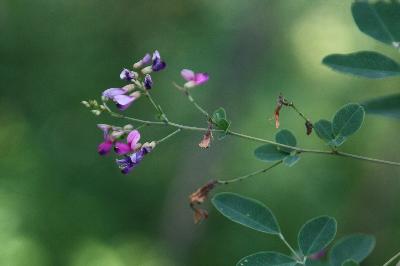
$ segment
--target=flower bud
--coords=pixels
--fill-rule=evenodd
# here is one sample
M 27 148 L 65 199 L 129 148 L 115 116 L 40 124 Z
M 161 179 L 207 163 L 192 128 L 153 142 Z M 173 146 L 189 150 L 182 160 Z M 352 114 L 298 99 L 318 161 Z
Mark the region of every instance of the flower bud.
M 152 66 L 148 66 L 146 67 L 141 70 L 143 74 L 149 74 L 153 72 Z
M 142 94 L 138 91 L 136 91 L 132 93 L 129 95 L 135 99 L 138 99 L 141 95 Z
M 89 108 L 90 106 L 89 102 L 85 101 L 81 101 L 81 102 L 84 106 Z
M 112 131 L 111 135 L 114 139 L 118 139 L 119 138 L 125 134 L 125 132 L 121 130 L 115 130 L 117 131 Z
M 123 128 L 123 130 L 128 131 L 134 130 L 132 129 L 134 128 L 133 125 L 129 124 L 125 125 Z
M 96 100 L 89 100 L 89 103 L 91 107 L 96 107 L 97 109 L 98 105 L 98 104 Z
M 129 84 L 121 88 L 124 90 L 128 93 L 132 92 L 135 88 L 135 85 L 133 84 Z
M 185 83 L 184 86 L 184 87 L 188 89 L 192 88 L 196 86 L 196 82 L 194 81 L 189 81 Z
M 101 113 L 101 111 L 99 110 L 91 110 L 91 111 L 94 115 L 99 116 Z

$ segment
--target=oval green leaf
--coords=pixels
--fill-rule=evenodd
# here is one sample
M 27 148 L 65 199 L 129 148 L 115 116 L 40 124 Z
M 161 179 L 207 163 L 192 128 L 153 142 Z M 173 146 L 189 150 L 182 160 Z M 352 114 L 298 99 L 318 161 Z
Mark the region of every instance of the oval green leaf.
M 360 104 L 351 103 L 344 106 L 338 110 L 333 119 L 332 126 L 333 132 L 336 138 L 337 136 L 345 137 L 349 136 L 355 133 L 361 126 L 364 119 L 365 113 L 364 109 Z
M 338 241 L 332 248 L 329 255 L 330 264 L 333 266 L 342 266 L 343 263 L 348 260 L 353 260 L 358 263 L 362 261 L 371 253 L 375 246 L 375 240 L 374 236 L 362 234 L 355 234 L 343 238 Z
M 310 220 L 305 223 L 300 230 L 298 237 L 298 241 L 299 247 L 305 256 L 308 256 L 318 252 L 327 247 L 334 238 L 336 234 L 337 226 L 336 220 L 334 218 L 327 216 L 322 216 Z
M 334 136 L 332 128 L 332 124 L 330 121 L 323 119 L 322 119 L 314 123 L 314 129 L 319 138 L 320 138 L 325 141 L 328 142 L 334 139 Z
M 253 199 L 248 198 L 232 193 L 218 193 L 212 198 L 212 203 L 217 210 L 226 217 L 232 221 L 261 232 L 269 234 L 280 235 L 280 228 L 275 217 L 269 208 L 260 202 Z
M 256 148 L 256 150 L 254 152 L 255 156 L 259 159 L 264 161 L 271 162 L 283 160 L 285 157 L 289 155 L 288 153 L 278 150 L 276 146 L 271 144 L 266 144 Z
M 359 266 L 359 263 L 358 263 L 353 260 L 347 260 L 341 265 L 344 266 Z
M 297 155 L 290 155 L 286 157 L 285 157 L 283 161 L 284 164 L 290 167 L 296 164 L 300 159 L 301 158 Z
M 390 95 L 378 98 L 372 99 L 363 103 L 362 105 L 363 105 L 367 114 L 372 114 L 381 115 L 394 118 L 400 119 L 400 94 L 393 94 L 395 95 Z
M 283 129 L 276 133 L 275 138 L 276 142 L 286 145 L 295 147 L 297 144 L 296 138 L 295 137 L 289 130 Z M 288 148 L 284 147 L 277 147 L 277 149 L 285 152 L 290 153 L 293 149 Z
M 400 65 L 392 59 L 385 56 L 376 52 L 366 51 L 354 53 L 348 54 L 335 54 L 329 55 L 323 59 L 322 63 L 337 71 L 348 74 L 370 78 L 374 79 L 400 75 Z
M 294 266 L 298 264 L 295 260 L 288 256 L 277 252 L 259 252 L 245 257 L 240 260 L 236 265 L 237 266 Z
M 224 108 L 221 107 L 219 108 L 213 112 L 212 116 L 211 117 L 212 122 L 216 124 L 222 119 L 226 119 L 226 110 L 225 112 Z
M 352 4 L 352 11 L 353 17 L 359 29 L 367 35 L 377 40 L 387 44 L 396 46 L 396 43 L 400 42 L 400 3 L 397 1 L 377 1 L 373 3 L 366 1 L 357 1 Z

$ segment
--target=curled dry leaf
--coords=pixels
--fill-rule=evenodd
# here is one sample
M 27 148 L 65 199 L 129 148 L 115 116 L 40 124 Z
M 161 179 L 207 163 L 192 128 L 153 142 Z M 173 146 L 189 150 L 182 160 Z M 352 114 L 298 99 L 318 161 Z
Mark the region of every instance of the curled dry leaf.
M 193 193 L 189 196 L 189 198 L 190 206 L 194 212 L 194 221 L 196 224 L 207 218 L 208 218 L 208 213 L 205 209 L 197 208 L 197 205 L 199 205 L 203 203 L 207 198 L 211 190 L 217 185 L 217 181 L 216 180 L 212 180 L 207 183 L 198 189 Z
M 211 143 L 212 137 L 213 139 L 212 132 L 212 127 L 211 122 L 208 127 L 208 129 L 204 135 L 200 143 L 199 142 L 199 147 L 204 148 L 202 149 L 209 148 L 209 147 Z
M 313 127 L 313 125 L 308 119 L 305 124 L 306 130 L 306 134 L 309 135 L 312 133 Z

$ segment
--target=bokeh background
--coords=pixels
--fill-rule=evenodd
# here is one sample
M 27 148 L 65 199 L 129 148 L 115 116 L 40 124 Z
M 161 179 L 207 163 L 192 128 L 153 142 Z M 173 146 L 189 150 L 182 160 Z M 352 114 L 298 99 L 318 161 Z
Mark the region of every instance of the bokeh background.
M 241 175 L 266 165 L 252 156 L 257 144 L 231 137 L 213 143 L 209 150 L 201 150 L 197 145 L 202 136 L 195 132 L 185 132 L 161 145 L 128 176 L 121 175 L 114 162 L 114 155 L 99 157 L 95 149 L 103 137 L 95 123 L 111 123 L 122 125 L 124 121 L 94 116 L 80 104 L 80 100 L 98 98 L 104 89 L 124 85 L 118 75 L 123 67 L 128 67 L 147 52 L 158 49 L 168 64 L 167 69 L 153 76 L 156 87 L 151 91 L 171 119 L 182 123 L 204 127 L 203 118 L 172 85 L 172 81 L 183 82 L 178 72 L 184 67 L 211 73 L 210 81 L 193 92 L 199 103 L 211 112 L 222 105 L 226 109 L 234 130 L 265 138 L 272 138 L 276 130 L 271 119 L 277 95 L 282 92 L 313 119 L 330 118 L 339 107 L 349 102 L 357 102 L 398 91 L 399 79 L 369 80 L 338 74 L 321 65 L 321 59 L 329 53 L 346 53 L 361 50 L 376 50 L 398 59 L 398 54 L 358 31 L 351 17 L 350 1 L 302 0 L 292 1 L 240 0 L 166 0 L 162 1 L 94 0 L 1 0 L 0 8 L 0 265 L 21 266 L 126 266 L 188 266 L 234 265 L 241 257 L 257 251 L 274 249 L 287 253 L 285 246 L 276 238 L 247 229 L 229 221 L 207 204 L 210 214 L 209 220 L 194 226 L 187 198 L 190 193 L 211 178 Z M 379 265 L 400 249 L 399 168 L 350 160 L 305 154 L 294 168 L 278 168 L 265 175 L 218 189 L 218 191 L 232 191 L 264 201 L 275 213 L 288 240 L 295 245 L 297 231 L 308 218 L 324 214 L 335 216 L 338 221 L 338 237 L 357 231 L 374 234 L 377 239 L 377 248 L 363 265 Z M 368 115 L 361 130 L 342 147 L 345 151 L 399 161 L 399 122 Z M 305 136 L 303 122 L 291 112 L 283 110 L 281 126 L 295 132 L 301 147 L 325 148 L 316 136 Z M 150 119 L 154 116 L 151 106 L 143 99 L 126 111 L 129 115 Z M 158 139 L 167 134 L 171 129 L 148 127 L 141 132 L 146 140 Z

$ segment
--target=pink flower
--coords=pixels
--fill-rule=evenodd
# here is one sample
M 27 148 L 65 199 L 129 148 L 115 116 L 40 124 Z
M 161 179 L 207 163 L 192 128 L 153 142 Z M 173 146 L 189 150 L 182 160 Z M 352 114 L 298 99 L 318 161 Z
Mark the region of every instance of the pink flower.
M 112 148 L 113 144 L 113 138 L 109 135 L 109 131 L 111 128 L 111 126 L 104 124 L 98 124 L 98 127 L 103 131 L 103 135 L 104 141 L 98 145 L 98 153 L 101 155 L 107 155 Z
M 184 85 L 187 88 L 191 88 L 202 84 L 208 81 L 209 77 L 210 76 L 206 73 L 201 73 L 203 72 L 197 73 L 196 73 L 191 70 L 187 69 L 183 69 L 181 72 L 182 77 L 187 81 Z
M 135 150 L 139 147 L 140 147 L 140 144 L 137 143 L 139 142 L 141 135 L 140 137 L 140 132 L 137 130 L 133 130 L 128 134 L 127 139 L 127 143 L 120 142 L 116 142 L 114 149 L 117 154 L 121 155 L 126 154 Z

